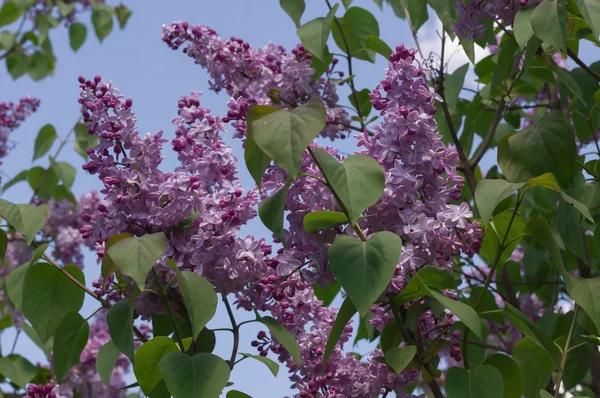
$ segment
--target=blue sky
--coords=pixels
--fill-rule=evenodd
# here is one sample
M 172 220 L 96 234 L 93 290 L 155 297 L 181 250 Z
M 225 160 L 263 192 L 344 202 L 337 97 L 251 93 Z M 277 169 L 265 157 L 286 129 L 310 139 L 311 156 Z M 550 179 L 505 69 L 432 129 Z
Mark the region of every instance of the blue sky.
M 182 20 L 195 24 L 205 24 L 215 29 L 223 37 L 238 36 L 256 46 L 262 46 L 272 41 L 287 48 L 293 47 L 298 41 L 293 22 L 279 7 L 278 0 L 230 0 L 215 2 L 192 0 L 165 1 L 153 0 L 135 0 L 125 2 L 134 11 L 125 30 L 114 30 L 101 45 L 90 30 L 86 43 L 75 55 L 69 47 L 67 30 L 53 29 L 51 36 L 58 62 L 55 75 L 40 82 L 33 82 L 26 76 L 14 82 L 5 71 L 0 72 L 0 101 L 15 101 L 27 93 L 41 99 L 41 108 L 11 137 L 19 144 L 4 161 L 1 171 L 3 182 L 32 165 L 33 143 L 40 127 L 47 123 L 54 124 L 59 135 L 64 137 L 79 118 L 77 99 L 79 93 L 77 77 L 80 73 L 90 79 L 98 73 L 106 80 L 112 80 L 125 96 L 132 98 L 141 134 L 163 130 L 166 138 L 173 138 L 175 129 L 171 122 L 176 117 L 177 103 L 180 95 L 196 91 L 203 91 L 203 106 L 211 109 L 213 114 L 222 116 L 226 114 L 226 93 L 217 94 L 208 91 L 208 75 L 189 58 L 181 53 L 170 50 L 160 39 L 160 25 Z M 283 366 L 275 379 L 264 365 L 247 359 L 235 367 L 231 380 L 235 383 L 234 387 L 255 397 L 281 397 L 291 394 L 286 370 Z M 372 0 L 356 0 L 353 4 L 370 10 L 379 20 L 382 38 L 392 47 L 400 43 L 413 47 L 414 43 L 406 23 L 396 18 L 389 7 L 382 12 Z M 387 62 L 379 55 L 375 65 L 355 60 L 356 89 L 374 88 L 382 78 Z M 86 175 L 80 167 L 84 160 L 67 145 L 59 158 L 78 167 L 78 174 L 73 190 L 77 195 L 102 187 L 97 178 Z M 433 19 L 420 29 L 419 36 L 425 54 L 439 50 L 438 21 Z M 26 338 L 20 337 L 16 352 L 22 353 L 33 362 L 45 361 L 43 353 Z M 8 190 L 4 197 L 15 202 L 26 202 L 32 192 L 24 182 Z M 327 9 L 324 1 L 308 0 L 303 22 L 326 14 Z M 242 343 L 240 351 L 254 353 L 249 343 L 260 329 L 250 324 L 242 330 Z M 229 333 L 217 334 L 218 343 L 216 353 L 226 358 L 230 356 L 231 340 Z M 100 274 L 93 255 L 87 254 L 85 272 L 88 285 Z M 258 236 L 270 236 L 257 218 L 241 232 Z M 222 307 L 208 326 L 214 328 L 230 326 Z M 9 330 L 3 334 L 1 341 L 3 352 L 9 350 L 15 335 Z M 167 144 L 164 152 L 168 157 L 162 166 L 167 169 L 173 169 L 176 157 Z M 451 70 L 467 62 L 460 50 L 452 57 Z M 225 140 L 232 145 L 238 159 L 243 159 L 240 140 L 233 141 L 225 134 Z M 240 175 L 245 187 L 250 190 L 254 184 L 241 163 Z M 91 314 L 97 307 L 93 300 L 86 298 L 83 315 Z M 355 140 L 349 140 L 339 145 L 344 152 L 351 152 Z M 238 321 L 251 318 L 250 313 L 238 312 Z M 347 87 L 341 87 L 340 98 L 348 97 Z M 42 159 L 36 163 L 46 167 L 47 159 Z

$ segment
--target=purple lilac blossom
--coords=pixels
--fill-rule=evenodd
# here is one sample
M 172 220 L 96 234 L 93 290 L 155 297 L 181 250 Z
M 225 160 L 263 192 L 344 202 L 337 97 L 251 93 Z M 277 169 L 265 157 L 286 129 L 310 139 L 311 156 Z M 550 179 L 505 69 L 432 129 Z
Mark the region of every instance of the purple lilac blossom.
M 301 44 L 288 53 L 282 46 L 271 44 L 257 50 L 242 39 L 233 37 L 228 40 L 220 38 L 215 30 L 203 25 L 191 25 L 186 22 L 176 22 L 169 25 L 163 25 L 162 38 L 175 51 L 183 46 L 183 52 L 194 59 L 196 63 L 207 70 L 212 79 L 210 86 L 216 93 L 224 89 L 231 98 L 227 106 L 231 109 L 224 121 L 231 121 L 236 130 L 234 137 L 244 136 L 246 129 L 246 116 L 249 106 L 258 104 L 265 105 L 298 106 L 314 96 L 320 96 L 326 108 L 327 124 L 320 135 L 332 139 L 344 137 L 347 132 L 344 126 L 350 125 L 350 117 L 344 109 L 336 106 L 338 98 L 335 85 L 329 78 L 333 72 L 331 67 L 327 72 L 326 77 L 322 77 L 313 82 L 313 75 L 315 71 L 311 66 L 311 56 Z M 337 61 L 332 62 L 332 67 L 336 65 Z
M 36 111 L 39 106 L 40 102 L 38 99 L 28 96 L 27 96 L 20 99 L 18 103 L 8 102 L 0 102 L 0 166 L 2 163 L 2 158 L 4 158 L 12 147 L 12 143 L 9 139 L 9 135 L 20 126 L 23 121 L 32 113 Z

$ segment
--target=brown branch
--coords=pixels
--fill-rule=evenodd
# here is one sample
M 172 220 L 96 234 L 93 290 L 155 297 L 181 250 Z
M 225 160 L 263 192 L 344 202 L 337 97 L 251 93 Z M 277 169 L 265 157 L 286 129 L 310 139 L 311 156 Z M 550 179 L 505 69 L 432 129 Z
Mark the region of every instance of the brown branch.
M 572 50 L 568 48 L 567 51 L 568 56 L 579 66 L 586 72 L 596 80 L 600 82 L 600 75 L 595 72 L 579 58 L 578 57 Z

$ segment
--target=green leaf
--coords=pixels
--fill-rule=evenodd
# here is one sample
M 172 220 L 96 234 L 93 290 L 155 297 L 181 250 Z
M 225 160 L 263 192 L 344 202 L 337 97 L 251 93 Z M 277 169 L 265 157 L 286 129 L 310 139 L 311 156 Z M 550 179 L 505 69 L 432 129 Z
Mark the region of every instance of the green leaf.
M 23 170 L 5 184 L 3 185 L 1 193 L 3 193 L 9 188 L 19 182 L 28 180 L 27 179 L 29 170 Z
M 469 68 L 469 64 L 467 63 L 458 68 L 451 74 L 446 76 L 444 80 L 445 99 L 450 109 L 456 109 L 458 102 L 460 93 L 464 85 L 465 78 Z
M 56 131 L 54 127 L 50 124 L 45 124 L 39 131 L 35 141 L 34 148 L 34 153 L 33 160 L 39 159 L 47 153 L 51 148 L 53 144 L 57 137 Z
M 576 80 L 572 77 L 570 73 L 563 69 L 555 65 L 553 65 L 552 69 L 558 76 L 560 82 L 565 85 L 570 92 L 577 98 L 585 104 L 585 100 L 581 89 Z
M 79 311 L 83 304 L 84 292 L 78 287 L 66 276 L 53 266 L 47 263 L 37 263 L 30 266 L 25 278 L 23 290 L 23 312 L 44 343 L 54 334 L 66 313 L 70 311 Z M 85 286 L 85 281 L 83 272 L 75 266 L 65 266 L 64 270 Z
M 37 372 L 37 368 L 26 359 L 18 355 L 12 354 L 8 356 L 0 358 L 0 374 L 9 379 L 16 385 L 24 389 L 28 383 L 33 379 Z
M 324 372 L 326 368 L 328 359 L 335 348 L 347 324 L 357 311 L 351 299 L 347 297 L 340 308 L 331 329 L 327 342 L 324 354 L 322 367 Z
M 239 354 L 245 357 L 250 358 L 251 358 L 260 362 L 267 366 L 271 373 L 276 377 L 279 371 L 279 364 L 268 358 L 263 356 L 259 356 L 245 353 L 241 353 Z
M 340 291 L 341 287 L 338 282 L 334 282 L 321 288 L 318 284 L 313 285 L 313 289 L 315 294 L 317 298 L 323 302 L 322 306 L 328 307 L 337 296 Z
M 327 45 L 327 41 L 329 37 L 334 16 L 339 4 L 336 4 L 325 18 L 321 17 L 312 20 L 297 28 L 297 34 L 305 48 L 314 56 L 325 63 L 328 52 Z
M 501 373 L 496 368 L 487 365 L 483 365 L 471 371 L 456 367 L 450 368 L 447 373 L 445 387 L 448 398 L 478 398 L 482 397 L 489 398 L 502 398 L 503 390 L 503 385 Z
M 477 337 L 482 338 L 481 322 L 476 311 L 468 305 L 456 300 L 451 299 L 442 293 L 434 289 L 429 289 L 429 294 L 436 300 L 453 313 L 470 329 L 474 332 Z
M 566 21 L 567 23 L 565 0 L 543 0 L 534 10 L 531 15 L 531 23 L 533 30 L 538 37 L 548 44 L 552 45 L 566 52 L 567 46 Z
M 192 357 L 182 353 L 173 352 L 165 355 L 159 362 L 159 367 L 162 371 L 163 377 L 170 392 L 174 398 L 217 398 L 225 387 L 229 379 L 230 373 L 230 369 L 226 362 L 220 358 L 212 354 L 204 353 L 197 354 Z
M 288 178 L 284 186 L 278 191 L 261 203 L 258 210 L 259 216 L 264 225 L 281 241 L 285 248 L 284 223 L 285 201 L 286 201 L 288 190 L 292 182 L 292 178 Z
M 226 398 L 252 398 L 251 396 L 242 392 L 235 390 L 231 390 L 229 391 L 228 392 Z
M 36 206 L 25 204 L 14 204 L 0 198 L 0 216 L 6 220 L 15 230 L 25 236 L 28 246 L 33 241 L 37 233 L 45 223 L 49 215 L 49 210 L 46 205 Z
M 163 232 L 145 235 L 139 238 L 133 237 L 120 240 L 114 244 L 106 251 L 115 265 L 123 274 L 131 277 L 136 283 L 140 290 L 144 289 L 147 275 L 158 259 L 162 256 L 166 249 L 166 238 Z
M 4 266 L 6 252 L 8 247 L 8 238 L 6 233 L 4 230 L 0 230 L 0 266 Z
M 81 47 L 85 41 L 87 37 L 87 29 L 85 25 L 81 23 L 76 22 L 70 25 L 69 31 L 69 35 L 70 45 L 73 51 L 77 51 Z
M 365 9 L 358 7 L 350 7 L 346 12 L 343 18 L 338 19 L 340 27 L 335 23 L 332 27 L 332 34 L 337 45 L 344 53 L 348 47 L 350 55 L 356 58 L 373 62 L 375 61 L 375 55 L 373 51 L 367 49 L 366 40 L 369 36 L 379 37 L 380 32 L 377 20 L 370 12 Z
M 388 365 L 393 369 L 395 373 L 401 373 L 409 364 L 413 359 L 418 349 L 414 346 L 404 346 L 402 347 L 395 347 L 388 349 L 385 353 L 385 360 Z
M 523 372 L 524 384 L 524 396 L 527 398 L 538 398 L 539 389 L 545 388 L 556 366 L 551 358 L 544 349 L 527 337 L 525 337 L 513 347 L 513 358 Z
M 387 61 L 393 52 L 393 50 L 383 40 L 376 36 L 367 36 L 365 39 L 365 46 L 366 48 L 375 52 L 383 56 Z
M 600 330 L 600 278 L 585 279 L 575 279 L 569 290 L 569 293 L 572 299 L 584 310 L 594 323 L 597 329 Z
M 504 80 L 508 78 L 513 65 L 515 61 L 515 57 L 518 56 L 517 52 L 520 48 L 514 38 L 505 35 L 500 44 L 497 65 L 493 75 L 492 82 L 490 88 L 490 93 L 495 94 L 497 89 L 501 87 Z M 503 88 L 499 92 L 504 93 Z
M 554 362 L 556 367 L 560 367 L 561 351 L 549 335 L 545 331 L 535 324 L 526 316 L 517 309 L 505 302 L 504 313 L 512 324 L 516 328 L 533 342 L 542 348 Z
M 68 4 L 61 0 L 57 0 L 56 3 L 59 9 L 60 13 L 62 17 L 67 17 L 75 8 L 76 4 L 72 3 Z
M 283 10 L 288 14 L 295 24 L 298 29 L 301 23 L 300 24 L 301 18 L 305 10 L 305 0 L 280 0 L 280 5 Z
M 513 27 L 515 38 L 522 51 L 527 45 L 527 44 L 534 34 L 533 29 L 531 25 L 530 19 L 535 7 L 530 6 L 528 7 L 521 7 L 517 13 L 515 17 Z
M 52 169 L 47 170 L 39 166 L 37 167 L 32 167 L 28 173 L 28 181 L 30 186 L 35 193 L 37 197 L 47 199 L 51 198 L 59 182 L 59 179 Z
M 568 118 L 562 112 L 554 112 L 547 115 L 539 122 L 519 132 L 508 134 L 501 140 L 498 150 L 498 162 L 508 181 L 513 182 L 524 182 L 531 178 L 549 172 L 553 173 L 562 186 L 567 186 L 575 169 L 576 152 L 575 137 L 572 126 Z
M 555 265 L 568 287 L 571 282 L 571 276 L 566 272 L 560 251 L 558 243 L 555 236 L 548 223 L 543 217 L 532 217 L 525 230 L 526 234 L 535 238 L 541 242 L 550 254 Z
M 112 19 L 114 10 L 110 7 L 105 5 L 101 5 L 94 8 L 92 12 L 92 22 L 96 35 L 101 43 L 105 39 L 112 30 L 113 26 L 113 21 Z
M 521 398 L 524 388 L 524 379 L 523 374 L 517 363 L 511 358 L 505 355 L 499 354 L 493 354 L 485 359 L 483 363 L 485 365 L 493 366 L 495 368 L 501 373 L 503 381 L 503 391 L 502 398 Z
M 214 316 L 217 306 L 217 296 L 211 283 L 195 272 L 185 270 L 181 271 L 177 270 L 176 272 L 180 290 L 192 324 L 193 336 L 195 339 L 204 328 L 210 319 Z
M 399 332 L 398 328 L 395 322 L 390 322 L 385 325 L 380 333 L 380 346 L 383 353 L 385 354 L 389 349 L 398 347 L 402 341 L 403 337 Z
M 247 116 L 247 137 L 244 146 L 244 156 L 246 165 L 251 175 L 260 188 L 261 184 L 262 178 L 271 161 L 267 154 L 262 151 L 256 144 L 253 137 L 253 128 L 254 122 L 267 115 L 281 110 L 280 108 L 264 105 L 256 105 L 249 108 Z
M 34 81 L 38 81 L 43 79 L 53 72 L 55 63 L 55 58 L 49 54 L 43 53 L 39 51 L 35 51 L 33 55 L 30 59 L 29 66 L 27 71 L 29 75 Z
M 343 163 L 339 163 L 334 157 L 330 155 L 324 150 L 319 148 L 314 148 L 314 154 L 319 168 L 341 202 L 349 214 L 351 223 L 356 223 L 366 208 L 376 203 L 382 195 L 385 185 L 385 177 L 382 166 L 373 158 L 363 155 L 352 155 L 345 159 Z
M 526 226 L 526 221 L 519 213 L 515 216 L 509 231 L 508 230 L 510 221 L 513 217 L 513 209 L 508 209 L 496 215 L 487 230 L 482 243 L 480 253 L 491 262 L 496 262 L 501 267 L 507 261 L 514 250 L 521 242 Z M 503 242 L 507 245 L 500 254 L 499 251 Z
M 6 57 L 6 63 L 7 69 L 12 78 L 15 79 L 25 74 L 29 69 L 29 60 L 27 56 L 21 52 L 13 52 Z
M 300 161 L 302 155 L 310 143 L 320 132 L 324 128 L 326 119 L 325 108 L 318 97 L 314 97 L 306 103 L 290 112 L 284 109 L 267 115 L 252 123 L 252 135 L 258 147 L 294 178 L 300 174 Z
M 108 276 L 117 271 L 117 268 L 110 256 L 111 255 L 105 254 L 102 259 L 101 270 L 101 274 L 106 281 Z M 133 235 L 129 233 L 122 233 L 120 234 L 114 235 L 108 238 L 105 245 L 105 253 L 116 243 L 121 240 L 133 237 Z
M 44 352 L 46 356 L 49 356 L 52 351 L 53 341 L 53 337 L 49 339 L 46 343 L 43 343 L 37 333 L 29 323 L 23 322 L 21 326 L 22 329 L 25 333 L 32 341 L 35 344 Z
M 97 145 L 99 140 L 97 136 L 92 134 L 92 135 L 89 134 L 86 125 L 82 123 L 77 123 L 74 127 L 75 134 L 76 138 L 74 145 L 74 149 L 86 160 L 88 159 L 88 155 L 86 151 L 89 148 L 93 148 Z
M 53 346 L 53 360 L 54 370 L 58 383 L 61 383 L 73 366 L 79 362 L 80 356 L 88 341 L 89 333 L 89 327 L 88 323 L 81 315 L 74 311 L 67 312 L 56 330 Z
M 355 109 L 360 109 L 362 117 L 367 118 L 372 108 L 372 104 L 369 95 L 372 92 L 368 89 L 364 89 L 357 92 L 356 95 L 358 101 L 358 105 L 354 99 L 354 93 L 349 94 L 348 98 L 350 102 Z
M 303 226 L 305 230 L 309 233 L 315 233 L 324 230 L 332 228 L 345 224 L 349 222 L 345 214 L 339 212 L 331 211 L 316 211 L 307 214 L 303 220 Z
M 509 197 L 516 191 L 523 187 L 526 183 L 509 183 L 507 180 L 497 179 L 492 180 L 488 179 L 480 181 L 477 185 L 475 193 L 475 201 L 481 217 L 484 224 L 487 225 L 492 216 L 495 209 L 501 201 Z
M 587 207 L 582 203 L 573 198 L 565 193 L 560 187 L 556 179 L 552 173 L 547 173 L 542 175 L 528 180 L 529 187 L 542 187 L 550 189 L 560 193 L 563 200 L 572 206 L 576 209 L 593 224 L 594 220 Z
M 405 10 L 407 17 L 410 21 L 411 27 L 414 32 L 417 32 L 422 25 L 428 20 L 427 1 L 408 1 Z
M 108 388 L 110 384 L 111 377 L 120 353 L 119 349 L 116 347 L 112 341 L 108 341 L 104 346 L 102 346 L 98 352 L 96 360 L 96 369 L 104 385 Z
M 133 333 L 133 304 L 128 300 L 122 300 L 111 306 L 107 313 L 106 319 L 110 335 L 115 346 L 135 364 Z
M 11 50 L 15 43 L 16 35 L 8 31 L 2 31 L 0 34 L 0 48 L 4 49 L 5 50 Z
M 260 322 L 264 324 L 268 328 L 271 333 L 288 352 L 295 361 L 298 366 L 300 366 L 301 358 L 301 354 L 299 346 L 297 341 L 285 327 L 281 325 L 278 321 L 271 317 L 261 317 Z
M 76 170 L 73 166 L 68 163 L 60 161 L 58 162 L 54 161 L 54 159 L 51 159 L 51 168 L 58 178 L 62 181 L 64 185 L 67 189 L 71 189 L 72 186 L 75 180 Z
M 429 294 L 429 288 L 440 290 L 456 288 L 456 285 L 453 277 L 448 271 L 436 266 L 425 266 L 418 271 L 417 273 L 401 291 L 396 295 L 395 300 L 398 305 L 402 305 L 410 301 L 415 300 L 428 294 Z
M 383 292 L 392 278 L 398 262 L 402 246 L 402 242 L 399 236 L 393 233 L 385 231 L 372 234 L 367 241 L 363 243 L 360 239 L 350 236 L 339 236 L 328 250 L 328 258 L 332 272 L 340 284 L 344 289 L 362 316 L 370 310 L 372 304 Z
M 163 378 L 159 365 L 160 360 L 167 354 L 173 352 L 179 352 L 179 348 L 171 338 L 162 336 L 157 336 L 143 344 L 135 353 L 135 364 L 133 368 L 134 373 L 142 391 L 148 395 Z
M 553 395 L 547 391 L 543 389 L 540 389 L 539 393 L 541 398 L 553 398 Z
M 10 1 L 6 1 L 0 9 L 0 26 L 8 25 L 16 21 L 21 15 L 21 10 L 18 9 L 14 2 Z
M 600 4 L 595 0 L 575 0 L 578 7 L 581 13 L 585 20 L 594 32 L 594 36 L 596 37 L 600 36 Z
M 124 29 L 132 13 L 130 9 L 126 6 L 122 4 L 119 5 L 114 8 L 115 15 L 119 24 L 120 29 Z

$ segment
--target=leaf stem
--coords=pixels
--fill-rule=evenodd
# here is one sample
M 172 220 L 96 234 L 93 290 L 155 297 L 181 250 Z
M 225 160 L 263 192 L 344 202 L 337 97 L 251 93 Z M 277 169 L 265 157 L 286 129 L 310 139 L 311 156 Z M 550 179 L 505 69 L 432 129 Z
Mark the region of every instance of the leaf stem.
M 223 301 L 225 305 L 226 309 L 232 325 L 233 339 L 233 344 L 231 356 L 229 362 L 228 360 L 230 369 L 232 369 L 237 362 L 235 360 L 238 351 L 239 345 L 239 327 L 242 326 L 237 324 L 232 310 L 228 300 L 225 294 L 222 294 Z
M 171 319 L 173 325 L 175 336 L 180 348 L 181 352 L 184 353 L 185 351 L 181 334 L 173 313 L 171 305 L 165 290 L 163 287 L 158 274 L 153 266 L 151 270 L 158 285 L 160 290 L 160 296 L 162 297 L 168 314 Z
M 569 344 L 575 327 L 580 308 L 579 305 L 575 304 L 574 309 L 574 313 L 570 328 L 567 337 L 564 348 L 562 353 L 560 366 L 559 371 L 555 385 L 556 385 L 554 396 L 554 398 L 558 398 L 561 384 L 563 377 L 564 373 L 564 369 L 568 353 Z

